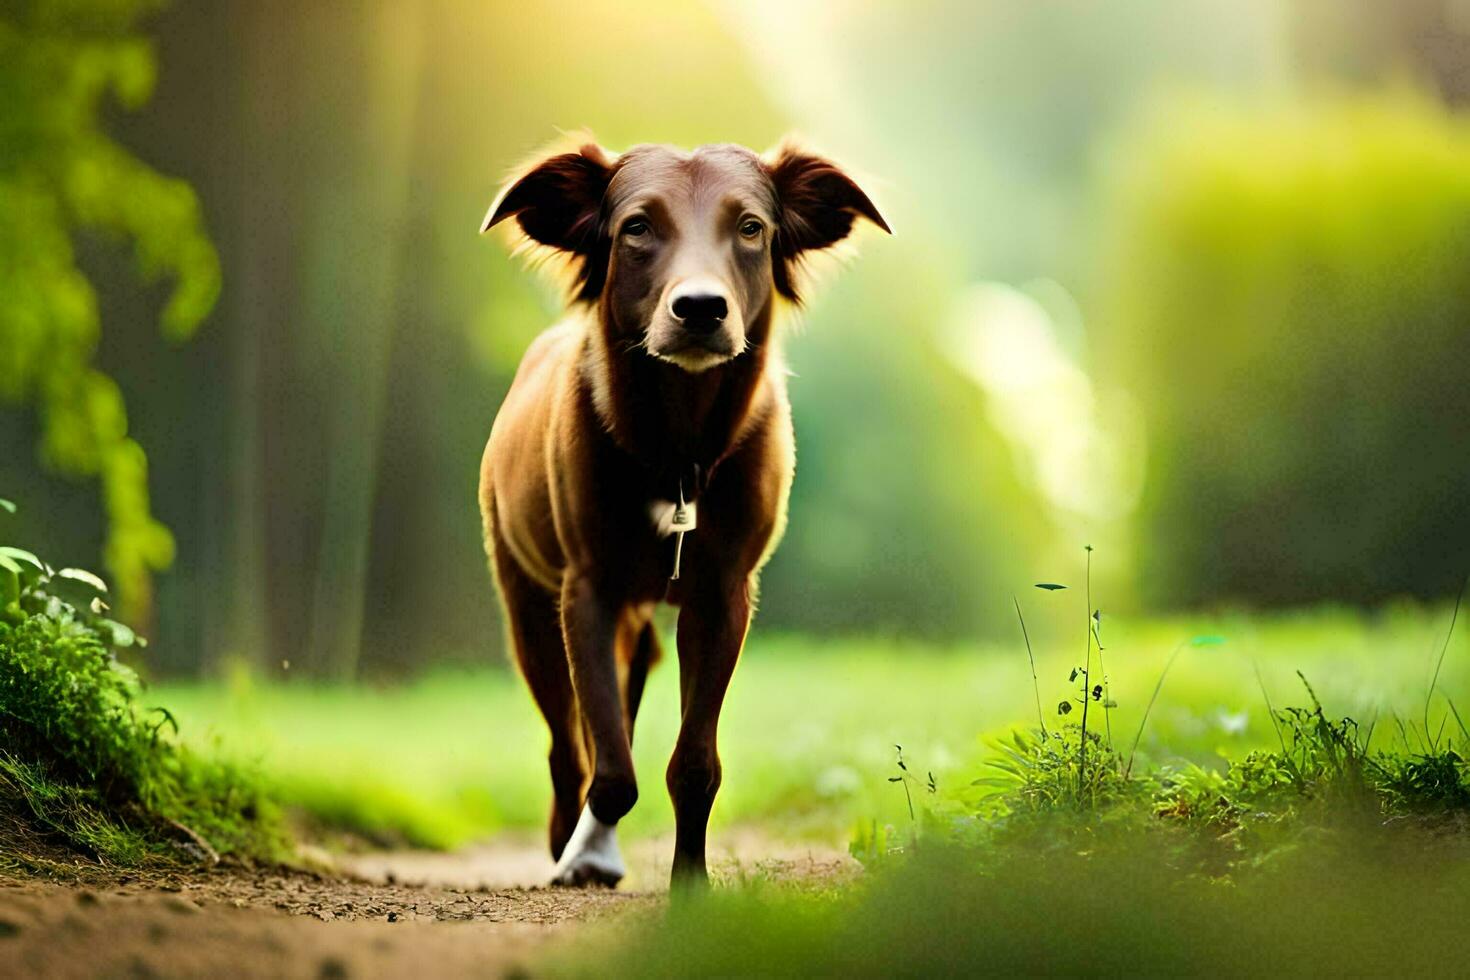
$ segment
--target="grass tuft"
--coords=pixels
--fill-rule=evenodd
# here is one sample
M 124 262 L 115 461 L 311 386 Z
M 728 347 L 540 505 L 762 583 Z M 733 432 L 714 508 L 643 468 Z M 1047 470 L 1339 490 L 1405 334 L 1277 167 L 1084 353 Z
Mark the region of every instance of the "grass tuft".
M 214 862 L 226 854 L 248 859 L 280 859 L 290 852 L 282 817 L 249 769 L 200 754 L 178 742 L 178 723 L 165 707 L 148 705 L 138 675 L 118 658 L 118 650 L 143 645 L 130 629 L 107 618 L 101 579 L 77 569 L 54 570 L 30 553 L 3 547 L 0 560 L 0 819 L 36 828 L 106 862 L 130 866 L 150 861 Z

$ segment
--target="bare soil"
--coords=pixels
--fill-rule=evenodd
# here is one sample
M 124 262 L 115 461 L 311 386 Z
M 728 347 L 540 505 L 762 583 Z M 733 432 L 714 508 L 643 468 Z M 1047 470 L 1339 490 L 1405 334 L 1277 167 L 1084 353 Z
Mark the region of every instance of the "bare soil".
M 252 977 L 497 976 L 533 974 L 536 958 L 589 922 L 621 916 L 658 913 L 665 901 L 669 839 L 637 841 L 626 852 L 631 874 L 618 890 L 544 888 L 552 864 L 534 840 L 508 839 L 454 854 L 403 851 L 332 858 L 331 872 L 228 868 L 160 873 L 119 872 L 77 861 L 53 863 L 45 877 L 0 874 L 0 977 L 185 977 L 222 975 Z M 733 832 L 711 854 L 716 885 L 756 877 L 806 886 L 839 884 L 857 873 L 857 865 L 836 847 L 780 844 L 754 832 Z

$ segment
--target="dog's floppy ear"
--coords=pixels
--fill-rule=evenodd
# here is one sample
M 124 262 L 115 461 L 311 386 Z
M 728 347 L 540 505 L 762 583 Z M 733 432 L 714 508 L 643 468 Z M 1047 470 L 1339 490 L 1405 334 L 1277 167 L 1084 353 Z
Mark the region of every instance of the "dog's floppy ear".
M 789 298 L 797 298 L 790 265 L 806 252 L 828 248 L 847 238 L 857 217 L 865 218 L 889 234 L 891 230 L 865 192 L 835 164 L 824 158 L 784 145 L 767 165 L 777 196 L 778 211 L 776 288 Z
M 515 217 L 522 231 L 532 241 L 564 252 L 585 256 L 595 248 L 602 201 L 614 169 L 607 153 L 595 143 L 587 143 L 575 152 L 562 153 L 542 160 L 522 176 L 508 183 L 488 212 L 481 226 L 482 233 L 508 218 Z

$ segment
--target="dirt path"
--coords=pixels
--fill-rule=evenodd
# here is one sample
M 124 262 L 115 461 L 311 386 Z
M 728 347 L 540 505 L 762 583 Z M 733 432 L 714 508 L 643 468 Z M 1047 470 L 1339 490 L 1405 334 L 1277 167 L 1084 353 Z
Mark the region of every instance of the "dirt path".
M 547 946 L 569 937 L 581 924 L 611 916 L 656 912 L 663 902 L 670 841 L 650 838 L 628 848 L 629 878 L 618 891 L 541 888 L 551 864 L 531 840 L 507 840 L 455 854 L 400 852 L 339 858 L 340 875 L 226 870 L 139 878 L 78 866 L 74 882 L 0 877 L 0 976 L 92 977 L 105 976 L 159 977 L 221 975 L 254 977 L 497 976 L 525 973 Z M 757 876 L 785 881 L 838 880 L 856 874 L 856 865 L 835 846 L 782 845 L 754 832 L 730 833 L 712 856 L 715 880 L 729 882 Z

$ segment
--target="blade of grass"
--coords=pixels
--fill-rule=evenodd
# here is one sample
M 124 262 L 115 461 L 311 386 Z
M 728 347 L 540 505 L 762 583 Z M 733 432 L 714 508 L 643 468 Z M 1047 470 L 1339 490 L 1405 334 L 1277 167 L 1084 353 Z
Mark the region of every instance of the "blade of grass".
M 1446 701 L 1453 716 L 1462 733 L 1462 737 L 1470 742 L 1470 730 L 1467 730 L 1466 726 L 1452 699 L 1446 696 Z
M 1268 710 L 1268 716 L 1278 737 L 1282 750 L 1283 756 L 1287 755 L 1287 748 L 1284 736 L 1279 725 L 1269 694 L 1257 662 L 1253 659 L 1252 663 L 1255 676 L 1264 699 Z
M 1164 667 L 1160 674 L 1142 717 L 1128 759 L 1123 775 L 1125 780 L 1130 777 L 1135 756 L 1148 718 L 1162 688 L 1164 682 L 1175 660 L 1188 641 L 1182 639 L 1175 647 L 1168 658 Z
M 1439 654 L 1426 697 L 1424 712 L 1424 727 L 1427 733 L 1429 727 L 1428 715 L 1433 695 L 1436 688 L 1438 680 L 1454 631 L 1458 615 L 1466 590 L 1470 588 L 1470 573 L 1467 574 L 1465 581 L 1457 595 L 1446 637 Z
M 1013 600 L 1023 634 L 1033 679 L 1033 685 L 1038 715 L 1038 721 L 1043 739 L 1049 738 L 1045 722 L 1039 692 L 1039 679 L 1037 674 L 1034 656 L 1027 629 L 1017 597 L 1013 595 Z

